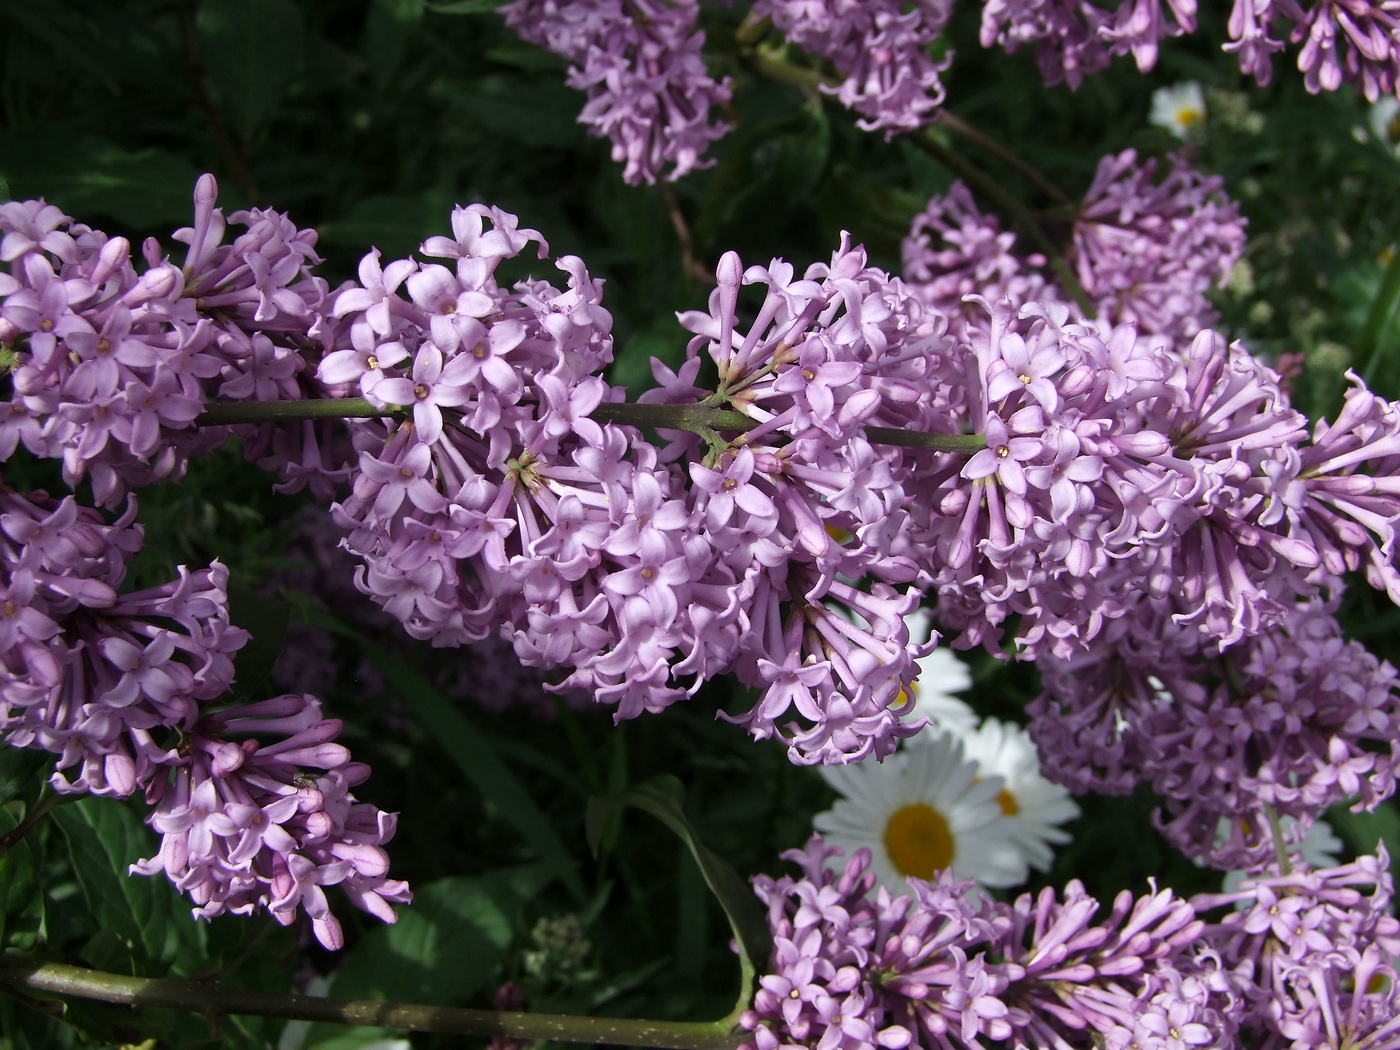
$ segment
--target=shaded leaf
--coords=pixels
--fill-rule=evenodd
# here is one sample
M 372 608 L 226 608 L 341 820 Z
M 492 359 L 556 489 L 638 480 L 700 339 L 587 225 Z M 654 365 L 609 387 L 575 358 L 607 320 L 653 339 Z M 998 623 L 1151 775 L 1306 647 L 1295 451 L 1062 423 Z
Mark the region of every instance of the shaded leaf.
M 17 131 L 0 131 L 0 175 L 7 179 L 12 192 L 21 199 L 42 197 L 85 222 L 110 217 L 136 230 L 152 230 L 188 223 L 192 212 L 192 188 L 200 172 L 189 160 L 157 148 L 129 150 L 96 135 L 79 135 L 56 123 Z
M 305 51 L 305 30 L 300 10 L 289 0 L 204 0 L 199 7 L 197 23 L 202 45 L 201 53 L 208 76 L 223 102 L 233 123 L 246 142 L 264 125 L 292 82 L 302 70 Z
M 413 906 L 402 910 L 396 924 L 374 927 L 348 956 L 332 983 L 331 994 L 338 996 L 421 1002 L 443 1005 L 460 1004 L 488 986 L 512 936 L 512 921 L 494 897 L 473 877 L 453 876 L 415 887 Z
M 452 15 L 493 13 L 502 5 L 501 0 L 425 0 L 428 10 L 434 13 Z
M 459 769 L 508 824 L 512 825 L 531 845 L 552 873 L 578 901 L 587 896 L 574 860 L 554 826 L 490 744 L 490 740 L 420 672 L 372 643 L 369 639 L 334 619 L 323 614 L 309 613 L 312 622 L 356 641 L 394 689 L 412 708 Z
M 684 789 L 679 779 L 670 774 L 662 774 L 618 794 L 590 800 L 585 821 L 590 848 L 595 849 L 610 816 L 620 807 L 630 806 L 644 810 L 659 819 L 686 844 L 700 869 L 706 883 L 726 914 L 739 949 L 741 968 L 741 984 L 738 1009 L 748 1002 L 758 967 L 767 965 L 772 949 L 771 934 L 761 907 L 751 888 L 732 866 L 706 847 L 683 812 Z
M 53 754 L 33 749 L 10 747 L 0 747 L 0 805 L 18 796 L 22 796 L 32 799 L 46 779 L 55 761 Z
M 189 915 L 189 906 L 163 875 L 154 878 L 127 874 L 130 865 L 156 851 L 154 835 L 122 802 L 90 797 L 54 811 L 53 819 L 63 829 L 73 860 L 73 869 L 90 911 L 99 924 L 115 933 L 139 959 L 161 966 L 168 964 L 175 973 L 196 970 L 204 957 L 205 929 Z

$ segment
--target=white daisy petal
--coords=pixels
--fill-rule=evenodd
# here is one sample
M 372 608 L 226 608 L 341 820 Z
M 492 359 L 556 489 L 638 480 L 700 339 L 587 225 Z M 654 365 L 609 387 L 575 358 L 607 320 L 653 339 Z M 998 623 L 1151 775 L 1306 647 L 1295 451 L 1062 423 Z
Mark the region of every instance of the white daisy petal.
M 998 800 L 1004 781 L 965 759 L 960 742 L 950 734 L 928 730 L 926 745 L 904 751 L 881 763 L 867 762 L 821 771 L 829 783 L 845 796 L 814 819 L 814 826 L 831 843 L 843 848 L 847 855 L 860 848 L 870 849 L 875 876 L 891 893 L 907 892 L 907 877 L 929 878 L 950 867 L 956 878 L 975 880 L 985 886 L 1003 888 L 1024 882 L 1029 873 L 1024 856 L 1011 837 L 1013 822 L 1003 816 Z
M 918 676 L 906 694 L 895 704 L 903 721 L 927 720 L 933 730 L 970 730 L 977 724 L 977 715 L 970 706 L 952 694 L 970 688 L 972 680 L 969 668 L 947 648 L 939 646 L 917 660 Z M 931 636 L 932 622 L 927 611 L 921 608 L 906 617 L 911 643 L 922 646 Z
M 998 798 L 1001 809 L 1011 822 L 1011 839 L 1021 851 L 1025 862 L 1039 871 L 1047 871 L 1054 859 L 1050 844 L 1064 844 L 1071 837 L 1058 826 L 1077 817 L 1081 811 L 1066 789 L 1041 776 L 1037 751 L 1027 732 L 1022 727 L 986 718 L 979 728 L 963 737 L 962 741 L 967 757 L 978 765 L 984 776 L 1000 777 L 1004 784 Z

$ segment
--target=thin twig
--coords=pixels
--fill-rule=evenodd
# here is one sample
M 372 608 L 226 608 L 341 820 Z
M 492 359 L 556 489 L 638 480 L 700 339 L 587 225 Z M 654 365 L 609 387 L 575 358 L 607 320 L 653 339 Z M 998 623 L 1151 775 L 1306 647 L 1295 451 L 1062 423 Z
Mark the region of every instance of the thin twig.
M 317 997 L 229 988 L 197 981 L 132 977 L 58 963 L 46 963 L 28 959 L 6 959 L 0 966 L 0 984 L 17 989 L 76 997 L 135 1007 L 163 1007 L 217 1016 L 237 1014 L 493 1038 L 497 1037 L 661 1048 L 671 1050 L 734 1050 L 747 1035 L 732 1032 L 721 1023 L 639 1020 L 465 1009 L 421 1004 Z
M 682 267 L 686 273 L 702 284 L 712 285 L 718 282 L 715 273 L 700 263 L 695 253 L 694 241 L 687 221 L 669 184 L 662 182 L 659 188 L 671 222 L 680 242 L 682 250 Z
M 1019 173 L 1053 200 L 1057 205 L 1069 204 L 1068 196 L 1030 164 L 992 138 L 945 109 L 939 111 L 936 121 L 948 130 L 973 142 Z
M 190 87 L 195 103 L 207 121 L 210 132 L 232 178 L 253 205 L 261 207 L 267 203 L 227 125 L 222 112 L 207 89 L 203 64 L 200 58 L 192 3 L 180 3 L 176 10 L 180 41 Z

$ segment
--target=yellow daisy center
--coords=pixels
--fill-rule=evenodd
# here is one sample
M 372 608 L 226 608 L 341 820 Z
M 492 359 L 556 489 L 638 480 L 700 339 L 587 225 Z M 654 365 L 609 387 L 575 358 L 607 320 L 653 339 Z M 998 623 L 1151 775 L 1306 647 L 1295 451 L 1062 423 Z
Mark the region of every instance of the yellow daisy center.
M 1184 106 L 1178 109 L 1176 116 L 1178 123 L 1184 128 L 1193 128 L 1202 122 L 1204 118 L 1204 114 L 1199 110 L 1191 106 Z
M 1015 816 L 1019 813 L 1019 806 L 1014 796 L 1008 789 L 1004 788 L 997 794 L 997 801 L 1002 811 L 1003 815 L 1008 817 Z
M 935 873 L 950 866 L 955 856 L 956 844 L 948 823 L 942 814 L 924 803 L 913 803 L 900 808 L 890 816 L 884 833 L 884 844 L 890 859 L 901 875 L 931 879 Z

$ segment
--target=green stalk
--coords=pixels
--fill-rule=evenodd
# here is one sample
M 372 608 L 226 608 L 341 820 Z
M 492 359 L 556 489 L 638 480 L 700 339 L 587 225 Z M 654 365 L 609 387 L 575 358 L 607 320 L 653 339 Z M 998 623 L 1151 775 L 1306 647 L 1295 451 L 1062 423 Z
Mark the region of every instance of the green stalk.
M 1097 310 L 1065 259 L 1060 247 L 1049 238 L 1029 210 L 988 173 L 938 142 L 930 126 L 911 133 L 910 140 L 949 170 L 970 185 L 978 195 L 988 200 L 1026 236 L 1045 257 L 1062 288 L 1074 301 L 1086 317 L 1096 317 Z M 751 68 L 768 78 L 795 86 L 811 94 L 835 84 L 818 71 L 793 65 L 775 52 L 759 46 L 745 52 L 744 59 Z M 965 122 L 945 111 L 938 116 L 938 123 L 978 144 L 1024 175 L 1054 200 L 1064 202 L 1066 197 L 1060 190 L 1019 158 Z
M 704 437 L 719 433 L 741 433 L 757 428 L 760 422 L 733 410 L 698 404 L 680 404 L 674 405 L 607 402 L 598 405 L 590 415 L 597 421 L 657 429 L 690 431 Z M 401 414 L 404 410 L 397 407 L 379 409 L 362 398 L 261 402 L 230 402 L 213 404 L 194 421 L 198 427 L 240 423 L 283 422 L 301 419 L 387 417 Z M 937 451 L 972 453 L 986 447 L 983 435 L 946 435 L 879 427 L 867 427 L 864 434 L 874 443 Z
M 747 1036 L 730 1031 L 722 1022 L 685 1022 L 621 1019 L 465 1009 L 419 1004 L 315 997 L 229 988 L 198 981 L 140 978 L 57 963 L 45 963 L 23 959 L 6 959 L 0 966 L 0 985 L 17 990 L 61 995 L 137 1007 L 159 1007 L 212 1015 L 236 1014 L 463 1035 L 485 1039 L 494 1037 L 661 1048 L 665 1050 L 734 1050 Z
M 1357 358 L 1365 363 L 1362 372 L 1363 381 L 1370 385 L 1381 362 L 1382 354 L 1381 336 L 1387 322 L 1393 314 L 1400 299 L 1400 250 L 1396 250 L 1387 267 L 1376 295 L 1371 304 L 1358 341 Z
M 201 427 L 235 424 L 294 421 L 298 420 L 336 418 L 374 418 L 401 415 L 405 410 L 399 407 L 379 408 L 363 398 L 344 398 L 277 401 L 241 401 L 212 403 L 194 421 L 196 426 Z
M 1086 318 L 1096 317 L 1097 311 L 1095 306 L 1065 260 L 1061 249 L 1046 234 L 1030 211 L 990 175 L 960 155 L 939 143 L 928 128 L 912 134 L 912 141 L 941 164 L 967 183 L 980 196 L 992 202 L 996 209 L 1009 218 L 1020 232 L 1024 234 L 1045 257 L 1062 288 L 1074 301 Z

